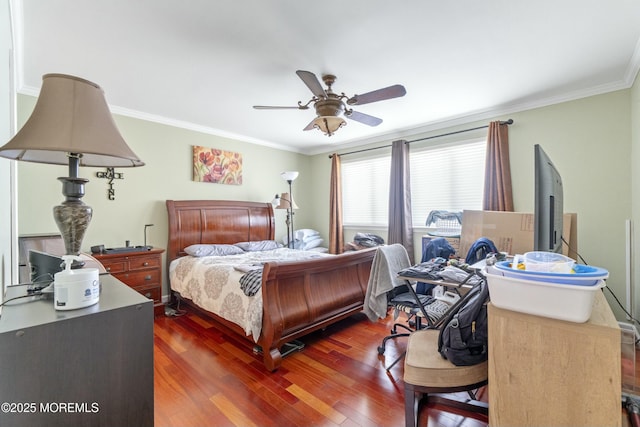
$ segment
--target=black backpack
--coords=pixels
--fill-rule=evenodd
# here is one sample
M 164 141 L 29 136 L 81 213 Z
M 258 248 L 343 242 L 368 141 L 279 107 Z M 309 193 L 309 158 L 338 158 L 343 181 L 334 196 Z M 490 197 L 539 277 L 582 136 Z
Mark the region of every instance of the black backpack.
M 468 366 L 477 364 L 487 360 L 488 356 L 487 345 L 488 345 L 487 310 L 486 304 L 489 300 L 489 292 L 486 280 L 481 274 L 475 273 L 480 279 L 459 302 L 457 306 L 449 312 L 441 327 L 438 340 L 438 350 L 442 356 L 457 366 Z

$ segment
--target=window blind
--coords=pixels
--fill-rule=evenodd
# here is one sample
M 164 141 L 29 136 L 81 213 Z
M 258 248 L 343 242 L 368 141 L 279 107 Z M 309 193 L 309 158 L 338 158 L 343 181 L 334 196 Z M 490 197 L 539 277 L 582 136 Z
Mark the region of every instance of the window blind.
M 482 202 L 486 145 L 486 141 L 481 139 L 446 145 L 419 147 L 411 146 L 410 163 L 413 227 L 425 226 L 426 218 L 431 210 L 446 210 L 455 211 L 467 209 L 482 210 Z M 390 152 L 379 156 L 342 161 L 343 222 L 345 226 L 387 226 L 390 171 Z
M 486 146 L 486 140 L 481 140 L 451 145 L 411 150 L 410 157 L 413 226 L 425 226 L 426 218 L 431 210 L 440 210 L 458 211 L 465 210 L 481 210 L 483 193 Z
M 390 171 L 390 153 L 385 156 L 342 162 L 342 170 L 343 222 L 345 226 L 357 225 L 380 226 L 386 226 L 388 222 L 388 206 Z

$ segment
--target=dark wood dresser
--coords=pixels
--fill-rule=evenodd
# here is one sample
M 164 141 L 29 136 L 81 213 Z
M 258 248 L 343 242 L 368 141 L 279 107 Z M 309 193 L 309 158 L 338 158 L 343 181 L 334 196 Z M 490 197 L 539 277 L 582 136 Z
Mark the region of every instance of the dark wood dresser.
M 53 298 L 27 297 L 8 302 L 2 309 L 0 320 L 0 385 L 0 426 L 24 427 L 43 426 L 51 427 L 82 426 L 125 426 L 152 427 L 154 423 L 154 384 L 153 303 L 110 275 L 100 275 L 101 291 L 98 303 L 88 307 L 74 310 L 58 311 L 54 309 Z M 26 294 L 26 288 L 22 286 L 8 286 L 6 300 Z
M 164 305 L 162 301 L 162 261 L 161 256 L 165 249 L 153 248 L 147 251 L 132 252 L 108 254 L 94 254 L 93 256 L 102 263 L 107 272 L 111 274 L 121 281 L 148 298 L 154 300 L 154 315 L 164 315 Z

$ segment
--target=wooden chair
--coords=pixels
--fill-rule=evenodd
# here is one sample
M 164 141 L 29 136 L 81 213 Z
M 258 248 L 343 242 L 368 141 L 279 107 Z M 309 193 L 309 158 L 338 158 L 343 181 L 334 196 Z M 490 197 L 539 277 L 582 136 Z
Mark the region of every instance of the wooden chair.
M 488 405 L 484 402 L 477 401 L 473 391 L 487 384 L 488 378 L 488 361 L 472 366 L 457 366 L 442 357 L 438 351 L 438 340 L 439 330 L 429 329 L 414 331 L 410 336 L 408 341 L 404 363 L 405 405 L 405 426 L 410 427 L 416 427 L 421 404 L 436 403 L 468 412 L 471 417 L 482 420 L 486 420 L 488 415 Z M 443 394 L 455 393 L 467 391 L 471 399 L 465 400 L 457 399 L 453 396 L 443 396 Z

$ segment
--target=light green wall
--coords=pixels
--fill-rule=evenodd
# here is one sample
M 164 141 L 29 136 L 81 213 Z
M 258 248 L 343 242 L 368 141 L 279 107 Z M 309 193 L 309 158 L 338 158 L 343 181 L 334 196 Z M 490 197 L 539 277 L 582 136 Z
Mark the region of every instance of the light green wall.
M 631 90 L 624 90 L 494 118 L 490 120 L 505 120 L 512 117 L 515 122 L 509 129 L 511 169 L 514 189 L 515 211 L 532 212 L 534 203 L 534 158 L 533 145 L 540 143 L 552 159 L 562 175 L 565 195 L 564 206 L 565 212 L 576 212 L 578 216 L 578 234 L 579 252 L 589 264 L 607 268 L 610 272 L 609 286 L 623 302 L 625 297 L 625 220 L 632 218 L 631 163 Z M 328 212 L 328 187 L 327 182 L 330 166 L 326 153 L 313 156 L 310 167 L 314 176 L 314 184 L 310 191 L 317 195 L 315 209 L 319 212 Z M 447 133 L 455 130 L 485 125 L 489 120 L 445 129 L 404 139 L 415 140 L 431 135 Z M 318 229 L 325 231 L 328 227 L 328 218 L 319 218 Z M 465 139 L 478 135 L 474 132 L 461 134 L 456 138 Z M 611 298 L 611 306 L 619 317 L 623 317 Z
M 282 170 L 300 170 L 300 177 L 294 183 L 294 197 L 301 208 L 296 214 L 296 228 L 315 228 L 326 238 L 328 229 L 330 161 L 327 153 L 307 156 L 116 115 L 117 125 L 130 146 L 147 164 L 143 168 L 119 169 L 125 176 L 124 181 L 114 181 L 116 200 L 110 201 L 106 198 L 107 182 L 95 177 L 95 168 L 81 168 L 81 176 L 90 179 L 84 201 L 94 208 L 94 218 L 82 246 L 87 251 L 91 245 L 122 246 L 127 238 L 134 244 L 142 244 L 144 223 L 156 224 L 148 232 L 148 243 L 165 248 L 167 239 L 165 199 L 227 199 L 269 201 L 274 194 L 288 190 L 279 175 Z M 637 147 L 640 143 L 638 119 L 631 120 L 632 110 L 637 118 L 640 93 L 637 85 L 630 89 L 526 111 L 494 119 L 514 118 L 515 122 L 509 129 L 515 207 L 517 211 L 529 212 L 533 211 L 533 144 L 540 143 L 562 173 L 565 190 L 565 212 L 577 212 L 579 252 L 588 263 L 606 268 L 612 273 L 607 284 L 623 302 L 625 298 L 625 220 L 632 218 L 633 197 L 632 184 L 638 178 L 630 166 L 640 161 Z M 57 231 L 50 208 L 62 200 L 61 187 L 55 177 L 66 175 L 66 167 L 35 164 L 19 163 L 19 232 L 27 234 Z M 244 182 L 241 187 L 191 182 L 191 145 L 209 146 L 242 153 L 244 162 Z M 20 96 L 19 101 L 19 127 L 26 120 L 36 102 L 34 97 Z M 411 140 L 464 128 L 486 125 L 489 119 L 405 138 Z M 283 212 L 276 211 L 277 236 L 282 237 L 285 233 Z M 487 131 L 478 131 L 447 138 L 451 140 L 483 136 Z M 619 318 L 624 317 L 610 298 L 611 305 Z M 419 253 L 418 232 L 415 245 Z
M 93 168 L 80 168 L 80 176 L 89 180 L 83 200 L 94 209 L 93 218 L 83 242 L 82 249 L 88 253 L 92 245 L 103 244 L 107 247 L 124 246 L 127 239 L 134 245 L 142 245 L 144 238 L 144 224 L 155 224 L 147 230 L 147 243 L 157 247 L 167 247 L 167 217 L 165 199 L 221 199 L 271 202 L 275 194 L 288 191 L 288 184 L 279 176 L 283 170 L 300 170 L 300 176 L 293 184 L 294 198 L 301 208 L 312 204 L 313 196 L 300 190 L 311 185 L 311 177 L 303 171 L 308 170 L 309 158 L 303 155 L 131 118 L 115 115 L 116 123 L 128 145 L 145 163 L 144 167 L 115 169 L 124 174 L 124 180 L 114 180 L 115 200 L 107 200 L 108 180 L 96 178 L 95 173 L 105 169 Z M 57 233 L 58 229 L 53 219 L 51 208 L 64 200 L 57 177 L 67 175 L 67 167 L 63 166 L 18 162 L 18 179 L 19 193 L 18 202 L 19 234 Z M 243 156 L 243 185 L 232 185 L 192 182 L 192 148 L 193 144 L 238 152 Z M 18 127 L 22 126 L 34 108 L 36 98 L 28 96 L 18 96 Z M 313 226 L 315 212 L 311 209 L 300 209 L 295 216 L 295 228 L 308 228 Z M 283 210 L 276 210 L 276 238 L 281 239 L 286 233 Z M 165 295 L 168 288 L 165 276 Z
M 563 177 L 565 211 L 578 213 L 578 251 L 587 263 L 609 269 L 610 275 L 607 285 L 623 302 L 625 298 L 625 221 L 632 218 L 631 201 L 631 132 L 630 91 L 619 91 L 608 94 L 556 105 L 527 112 L 513 116 L 517 124 L 510 133 L 512 168 L 514 172 L 514 187 L 519 194 L 514 202 L 518 210 L 533 211 L 533 146 L 536 142 L 542 144 Z M 614 301 L 606 291 L 612 308 L 620 319 L 623 315 Z

